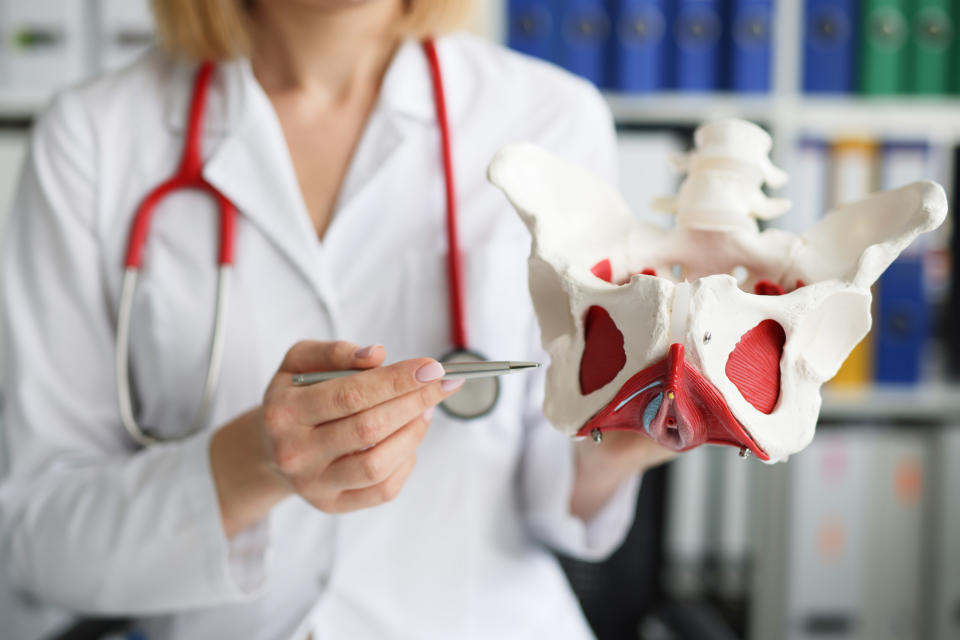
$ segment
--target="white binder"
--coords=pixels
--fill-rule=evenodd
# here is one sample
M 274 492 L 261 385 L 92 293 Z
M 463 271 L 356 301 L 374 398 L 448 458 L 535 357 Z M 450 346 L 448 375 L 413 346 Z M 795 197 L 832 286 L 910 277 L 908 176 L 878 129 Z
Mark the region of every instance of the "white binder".
M 867 499 L 870 492 L 869 477 L 872 449 L 870 432 L 859 429 L 818 433 L 812 445 L 790 459 L 790 481 L 787 550 L 787 598 L 786 607 L 787 639 L 804 640 L 826 637 L 841 639 L 861 638 L 865 622 L 863 618 L 863 580 L 866 558 L 863 544 L 869 535 Z
M 933 608 L 931 619 L 931 637 L 937 640 L 952 640 L 960 637 L 960 497 L 960 428 L 960 424 L 941 428 L 936 441 L 936 467 L 938 474 L 935 490 L 936 500 L 933 511 L 936 526 L 934 539 L 935 559 L 932 580 L 934 587 L 934 593 L 932 598 Z
M 669 160 L 685 150 L 680 136 L 669 131 L 619 131 L 618 135 L 619 189 L 634 215 L 641 221 L 656 224 L 670 228 L 674 227 L 672 215 L 652 211 L 650 204 L 655 198 L 673 195 L 679 186 L 679 174 Z
M 91 55 L 89 21 L 90 17 L 88 3 L 75 0 L 0 0 L 0 81 L 6 90 L 15 92 L 24 91 L 44 94 L 80 81 L 91 72 Z
M 827 144 L 823 141 L 812 139 L 804 139 L 797 142 L 794 153 L 790 160 L 789 172 L 790 176 L 785 195 L 791 202 L 791 208 L 782 216 L 771 221 L 773 226 L 799 234 L 807 230 L 820 219 L 827 209 L 828 159 Z
M 96 55 L 98 70 L 103 71 L 118 68 L 132 61 L 152 45 L 155 39 L 154 32 L 154 23 L 148 0 L 95 0 L 95 29 Z

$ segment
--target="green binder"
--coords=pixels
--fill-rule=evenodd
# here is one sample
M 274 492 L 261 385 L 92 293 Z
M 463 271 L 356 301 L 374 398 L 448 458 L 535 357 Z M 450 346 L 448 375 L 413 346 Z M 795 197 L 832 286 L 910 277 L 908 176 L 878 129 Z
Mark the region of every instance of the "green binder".
M 955 37 L 955 27 L 951 13 L 953 0 L 915 0 L 915 9 L 912 20 L 909 73 L 910 89 L 916 94 L 944 94 L 949 91 L 951 70 L 950 65 L 950 55 Z
M 950 77 L 949 85 L 951 86 L 953 93 L 960 94 L 960 0 L 953 0 L 952 9 L 952 14 L 954 30 L 952 45 L 948 57 L 948 73 Z
M 906 79 L 907 65 L 906 55 L 910 29 L 905 12 L 906 0 L 862 0 L 861 58 L 859 79 L 861 93 L 879 95 L 900 93 L 908 89 Z

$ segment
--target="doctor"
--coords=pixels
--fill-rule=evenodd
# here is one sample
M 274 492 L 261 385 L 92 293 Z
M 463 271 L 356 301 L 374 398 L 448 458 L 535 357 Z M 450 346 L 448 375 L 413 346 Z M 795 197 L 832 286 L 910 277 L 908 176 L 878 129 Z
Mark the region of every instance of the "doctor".
M 133 615 L 150 638 L 583 638 L 591 633 L 548 546 L 585 558 L 601 558 L 618 546 L 631 522 L 639 473 L 672 455 L 643 437 L 606 438 L 602 445 L 569 442 L 540 415 L 543 373 L 503 377 L 496 406 L 477 420 L 455 418 L 433 407 L 457 392 L 435 359 L 453 348 L 446 189 L 454 184 L 466 345 L 495 359 L 543 360 L 524 273 L 529 237 L 503 196 L 485 182 L 485 166 L 500 145 L 527 138 L 614 179 L 614 137 L 608 112 L 595 90 L 561 71 L 464 34 L 438 38 L 434 63 L 420 39 L 456 26 L 466 0 L 158 0 L 155 5 L 163 46 L 126 69 L 60 94 L 37 124 L 13 211 L 3 263 L 5 426 L 12 467 L 0 490 L 0 553 L 16 584 L 43 600 L 89 614 Z M 219 380 L 207 413 L 200 412 L 217 297 L 218 205 L 208 190 L 180 189 L 160 201 L 150 222 L 129 321 L 129 372 L 120 377 L 114 359 L 125 259 L 135 213 L 147 194 L 181 167 L 200 59 L 214 60 L 198 140 L 197 172 L 237 213 Z M 349 368 L 372 370 L 309 387 L 292 387 L 292 373 Z M 133 436 L 118 408 L 118 376 L 129 387 L 130 408 L 151 446 Z M 439 94 L 445 97 L 452 171 L 443 171 Z M 190 428 L 199 410 L 202 429 Z

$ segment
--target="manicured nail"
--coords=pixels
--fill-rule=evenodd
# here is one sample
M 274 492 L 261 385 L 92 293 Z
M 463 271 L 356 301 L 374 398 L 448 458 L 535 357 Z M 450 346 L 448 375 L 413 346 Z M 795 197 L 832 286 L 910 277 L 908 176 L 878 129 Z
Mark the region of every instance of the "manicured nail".
M 465 379 L 458 379 L 444 380 L 441 384 L 441 390 L 444 392 L 448 392 L 453 391 L 461 387 L 465 383 Z
M 416 379 L 420 382 L 427 383 L 439 379 L 444 375 L 444 371 L 442 365 L 438 362 L 435 361 L 423 366 L 416 371 Z
M 423 416 L 425 421 L 429 423 L 431 420 L 434 413 L 435 408 L 436 407 L 432 406 L 426 410 L 424 411 Z
M 370 357 L 372 354 L 374 349 L 381 345 L 373 344 L 359 349 L 355 353 L 355 357 L 359 359 L 364 359 Z

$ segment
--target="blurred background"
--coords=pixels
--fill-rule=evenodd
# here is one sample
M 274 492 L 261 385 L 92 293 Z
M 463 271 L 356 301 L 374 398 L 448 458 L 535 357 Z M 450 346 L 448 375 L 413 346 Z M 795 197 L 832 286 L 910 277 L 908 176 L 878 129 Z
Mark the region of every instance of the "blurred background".
M 874 289 L 874 329 L 824 391 L 824 405 L 815 443 L 785 464 L 765 465 L 728 448 L 704 446 L 645 476 L 636 523 L 624 547 L 605 563 L 562 562 L 600 639 L 959 639 L 960 627 L 960 231 L 950 218 L 942 229 L 919 240 L 886 272 Z M 670 224 L 648 211 L 652 198 L 674 192 L 678 182 L 668 158 L 689 148 L 694 126 L 707 119 L 737 115 L 763 125 L 774 137 L 774 158 L 792 177 L 782 192 L 795 206 L 774 224 L 797 232 L 814 223 L 834 204 L 924 178 L 943 183 L 955 210 L 960 166 L 960 0 L 480 0 L 472 30 L 525 53 L 550 60 L 598 85 L 608 100 L 618 128 L 622 191 L 638 217 Z M 6 215 L 31 124 L 55 90 L 134 59 L 152 44 L 153 32 L 147 0 L 0 0 L 0 210 Z M 47 637 L 100 637 L 101 624 L 76 627 L 71 615 L 25 600 L 10 590 L 0 566 L 0 637 L 13 640 Z

